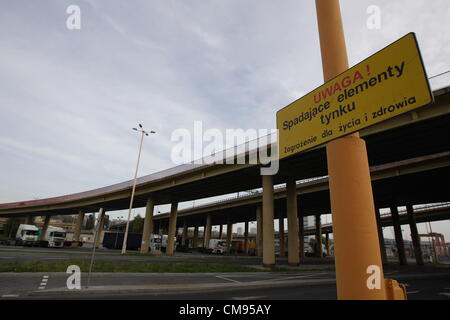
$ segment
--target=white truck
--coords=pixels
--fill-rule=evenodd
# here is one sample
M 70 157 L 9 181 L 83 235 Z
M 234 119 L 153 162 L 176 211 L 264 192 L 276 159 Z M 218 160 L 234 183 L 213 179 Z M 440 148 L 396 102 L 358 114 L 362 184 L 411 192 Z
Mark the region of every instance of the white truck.
M 208 248 L 211 253 L 216 254 L 223 254 L 227 252 L 228 251 L 227 242 L 228 241 L 217 239 L 210 239 Z
M 36 226 L 32 225 L 24 224 L 20 224 L 17 231 L 16 235 L 15 244 L 18 245 L 29 246 L 33 246 L 37 243 L 38 239 L 38 234 L 39 230 Z
M 66 230 L 60 227 L 58 227 L 48 226 L 48 228 L 44 238 L 41 239 L 41 245 L 47 247 L 63 247 L 66 237 Z

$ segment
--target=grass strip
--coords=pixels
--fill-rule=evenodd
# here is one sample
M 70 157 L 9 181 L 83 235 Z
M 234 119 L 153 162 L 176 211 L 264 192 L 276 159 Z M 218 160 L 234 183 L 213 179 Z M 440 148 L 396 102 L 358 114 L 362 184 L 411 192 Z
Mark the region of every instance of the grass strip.
M 240 272 L 258 272 L 265 271 L 260 269 L 246 266 L 221 264 L 217 263 L 184 263 L 180 262 L 170 263 L 157 263 L 135 262 L 117 263 L 102 261 L 96 261 L 93 266 L 92 272 L 107 272 L 130 273 L 217 273 Z M 49 262 L 39 261 L 15 262 L 6 262 L 0 264 L 0 272 L 66 272 L 68 266 L 75 265 L 79 266 L 82 272 L 88 272 L 89 264 L 89 260 L 77 260 L 73 260 Z

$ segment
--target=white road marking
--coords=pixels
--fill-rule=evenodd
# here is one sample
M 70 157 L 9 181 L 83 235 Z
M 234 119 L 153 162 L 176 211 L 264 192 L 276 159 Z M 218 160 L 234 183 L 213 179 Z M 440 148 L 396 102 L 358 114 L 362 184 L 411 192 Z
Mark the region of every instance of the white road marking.
M 17 294 L 7 294 L 0 296 L 3 298 L 12 298 L 19 297 L 19 295 Z
M 232 297 L 232 300 L 256 300 L 260 299 L 267 298 L 267 296 L 251 296 L 249 297 Z
M 252 281 L 252 283 L 262 282 L 273 281 L 282 281 L 286 280 L 295 279 L 311 277 L 319 275 L 323 275 L 328 273 L 314 273 L 316 274 L 303 275 L 299 276 L 295 276 L 280 278 L 276 278 L 261 280 Z
M 232 279 L 231 279 L 221 276 L 216 276 L 217 278 L 229 281 L 236 283 L 242 283 L 236 280 Z
M 442 295 L 447 296 L 450 300 L 450 293 L 441 293 L 443 292 L 439 293 L 439 295 Z
M 419 291 L 417 290 L 415 291 L 407 291 L 407 294 L 412 294 L 419 293 Z
M 48 280 L 49 276 L 48 275 L 44 275 L 42 279 L 39 287 L 37 288 L 40 290 L 46 289 L 44 288 L 46 287 Z

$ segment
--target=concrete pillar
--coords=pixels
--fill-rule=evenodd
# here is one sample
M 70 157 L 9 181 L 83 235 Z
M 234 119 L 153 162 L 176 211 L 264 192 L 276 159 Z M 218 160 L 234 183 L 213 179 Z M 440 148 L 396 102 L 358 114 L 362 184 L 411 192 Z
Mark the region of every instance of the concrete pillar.
M 212 220 L 211 215 L 208 215 L 206 219 L 206 226 L 204 238 L 205 246 L 207 248 L 209 248 L 209 243 L 211 238 L 212 226 Z
M 196 224 L 194 228 L 193 241 L 193 247 L 194 249 L 198 247 L 198 232 L 199 226 L 197 225 Z
M 49 216 L 45 216 L 44 225 L 43 223 L 42 231 L 40 235 L 40 240 L 44 240 L 48 229 L 49 224 L 51 217 L 51 216 L 47 215 Z
M 147 199 L 145 215 L 143 232 L 142 241 L 140 251 L 143 254 L 148 253 L 149 249 L 150 241 L 150 237 L 152 233 L 153 235 L 153 220 L 154 204 L 154 200 L 151 198 Z
M 183 222 L 182 240 L 182 246 L 187 247 L 188 247 L 188 228 L 186 219 L 184 219 Z
M 384 238 L 381 220 L 381 213 L 379 208 L 376 208 L 375 212 L 377 223 L 378 229 L 378 233 L 380 249 L 381 253 L 382 263 L 385 264 L 387 263 L 387 256 L 384 242 Z
M 166 254 L 170 256 L 172 256 L 174 252 L 174 237 L 176 236 L 176 232 L 177 214 L 178 202 L 174 200 L 171 204 L 171 208 L 169 222 L 168 238 L 167 243 Z
M 249 231 L 249 222 L 247 221 L 245 221 L 244 236 L 244 252 L 247 253 L 248 253 L 249 249 L 249 241 L 248 237 Z
M 257 230 L 256 243 L 256 248 L 258 258 L 263 256 L 263 222 L 262 209 L 259 205 L 256 209 Z
M 410 203 L 406 206 L 407 210 L 407 214 L 410 228 L 411 232 L 411 236 L 414 248 L 415 257 L 417 266 L 418 265 L 423 266 L 424 264 L 423 256 L 420 244 L 420 237 L 419 237 L 415 218 L 414 213 L 413 207 Z
M 279 254 L 281 258 L 285 256 L 285 252 L 284 225 L 284 215 L 283 211 L 280 211 L 279 216 L 278 222 L 279 224 L 279 241 L 280 249 L 279 247 L 280 252 Z
M 391 206 L 391 211 L 394 229 L 395 237 L 397 248 L 399 261 L 400 265 L 407 265 L 407 261 L 406 258 L 404 244 L 401 229 L 400 221 L 398 211 L 398 209 L 396 205 Z
M 73 237 L 73 241 L 80 241 L 80 237 L 81 231 L 83 224 L 85 214 L 83 210 L 80 210 L 77 218 L 77 222 L 75 228 Z
M 329 238 L 329 234 L 328 232 L 325 234 L 326 238 L 325 236 L 325 241 L 326 255 L 329 256 L 330 256 L 330 247 L 329 240 L 330 242 Z
M 29 225 L 33 224 L 33 217 L 31 215 L 27 215 L 25 219 L 25 224 L 29 224 Z
M 298 228 L 298 244 L 299 248 L 298 249 L 300 262 L 304 257 L 305 255 L 304 252 L 304 218 L 299 205 L 297 203 L 297 208 Z
M 288 265 L 298 265 L 300 261 L 299 250 L 299 238 L 298 217 L 297 219 L 298 211 L 296 189 L 296 180 L 292 179 L 287 182 L 286 188 L 287 196 L 287 209 L 288 231 Z
M 263 197 L 263 261 L 263 266 L 275 266 L 274 234 L 274 203 L 273 180 L 273 175 L 262 175 Z
M 104 227 L 105 210 L 103 208 L 101 209 L 100 210 L 100 215 L 98 219 L 98 225 L 96 229 L 97 235 L 97 237 L 95 243 L 95 247 L 99 249 L 102 238 L 102 235 Z
M 316 250 L 317 248 L 316 255 L 318 257 L 322 257 L 323 255 L 322 238 L 321 225 L 320 214 L 319 214 L 315 216 L 316 230 L 315 239 L 316 237 Z
M 232 242 L 232 232 L 233 224 L 228 218 L 227 225 L 227 244 L 229 254 L 231 252 Z
M 220 223 L 219 230 L 219 239 L 222 239 L 223 227 L 222 223 L 221 225 Z

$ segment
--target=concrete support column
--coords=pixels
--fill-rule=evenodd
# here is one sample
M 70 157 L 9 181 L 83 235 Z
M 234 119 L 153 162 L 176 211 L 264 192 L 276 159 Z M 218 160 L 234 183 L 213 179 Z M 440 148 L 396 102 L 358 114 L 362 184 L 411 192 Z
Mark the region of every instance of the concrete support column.
M 33 217 L 31 215 L 27 215 L 25 219 L 25 224 L 29 224 L 29 225 L 33 224 Z
M 391 213 L 393 222 L 395 237 L 397 248 L 399 261 L 400 265 L 407 265 L 407 262 L 405 252 L 404 244 L 402 235 L 398 209 L 396 205 L 391 206 Z
M 297 203 L 297 208 L 298 228 L 298 243 L 299 249 L 298 247 L 299 257 L 300 262 L 304 257 L 305 256 L 304 251 L 304 218 L 299 205 Z
M 204 238 L 205 248 L 209 248 L 210 238 L 211 240 L 212 224 L 212 220 L 211 215 L 208 215 L 206 219 L 206 226 Z
M 102 235 L 104 227 L 105 219 L 104 221 L 106 211 L 104 209 L 100 209 L 100 214 L 97 224 L 98 222 L 98 225 L 96 229 L 97 231 L 97 236 L 95 244 L 95 247 L 99 249 L 100 245 L 102 239 Z
M 182 246 L 187 247 L 188 247 L 188 228 L 186 219 L 184 219 L 183 222 L 182 240 Z
M 328 232 L 324 235 L 326 236 L 325 241 L 326 255 L 329 256 L 330 256 L 330 247 L 329 240 L 330 242 L 329 238 L 329 234 Z
M 199 226 L 197 225 L 196 224 L 194 228 L 193 241 L 193 247 L 195 250 L 198 246 L 198 232 Z
M 219 229 L 219 239 L 222 239 L 223 226 L 224 225 L 220 224 Z
M 232 242 L 232 232 L 233 224 L 228 218 L 227 225 L 227 244 L 229 254 L 231 252 Z
M 380 249 L 381 253 L 382 263 L 385 264 L 387 263 L 387 256 L 384 242 L 384 238 L 381 220 L 381 213 L 379 208 L 376 208 L 375 212 L 378 229 L 378 233 Z
M 148 253 L 149 249 L 150 241 L 150 237 L 152 233 L 153 235 L 153 220 L 154 204 L 154 200 L 151 198 L 147 199 L 145 215 L 143 232 L 142 241 L 140 251 L 143 254 Z
M 315 239 L 316 237 L 316 249 L 317 249 L 316 253 L 317 257 L 322 257 L 323 255 L 323 250 L 321 236 L 322 235 L 321 228 L 321 223 L 320 214 L 319 214 L 315 216 L 316 230 Z
M 263 256 L 263 222 L 262 209 L 259 205 L 256 209 L 257 230 L 256 243 L 256 248 L 258 258 Z
M 45 218 L 41 234 L 40 235 L 40 240 L 44 240 L 48 229 L 49 224 L 51 217 L 52 216 L 45 216 Z
M 284 229 L 284 215 L 283 211 L 280 211 L 279 216 L 278 222 L 279 224 L 279 241 L 280 249 L 279 247 L 280 252 L 279 254 L 281 258 L 285 256 L 285 248 Z
M 248 237 L 249 231 L 249 222 L 247 221 L 245 221 L 244 236 L 244 252 L 247 253 L 248 253 L 249 249 L 249 241 Z
M 274 203 L 273 180 L 273 175 L 262 175 L 263 197 L 263 266 L 274 266 L 275 264 L 274 235 Z
M 166 254 L 170 256 L 172 256 L 174 252 L 174 239 L 176 235 L 176 231 L 177 217 L 178 202 L 174 200 L 171 204 L 171 208 L 169 222 L 168 238 L 167 243 Z
M 411 232 L 411 236 L 414 248 L 414 252 L 417 266 L 418 265 L 423 266 L 424 262 L 420 243 L 420 237 L 419 237 L 415 218 L 414 213 L 413 207 L 410 203 L 406 206 L 407 210 L 407 214 L 410 228 Z
M 80 239 L 81 230 L 82 228 L 85 214 L 83 210 L 80 210 L 77 218 L 77 222 L 75 228 L 73 238 L 74 241 L 79 241 Z
M 287 182 L 286 188 L 287 196 L 287 209 L 288 231 L 288 265 L 298 265 L 300 261 L 299 252 L 299 238 L 298 217 L 297 219 L 298 211 L 297 203 L 296 186 L 296 180 L 292 179 Z

